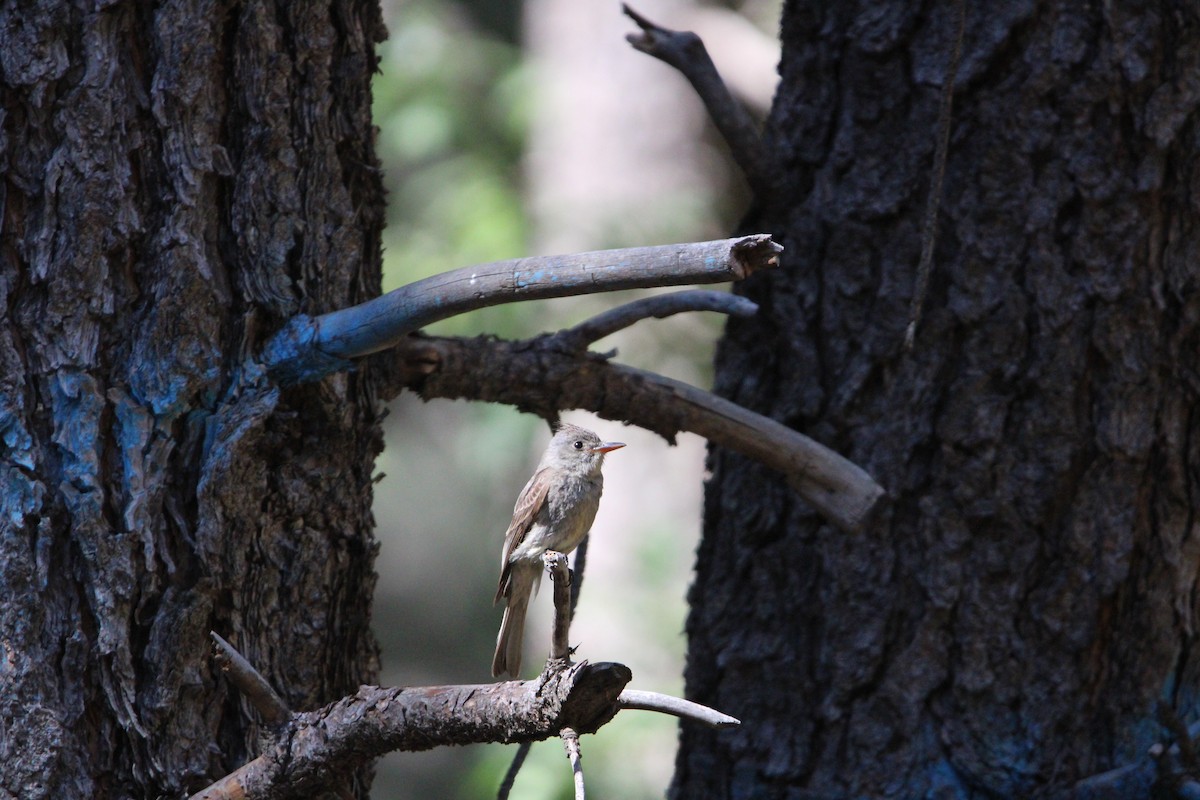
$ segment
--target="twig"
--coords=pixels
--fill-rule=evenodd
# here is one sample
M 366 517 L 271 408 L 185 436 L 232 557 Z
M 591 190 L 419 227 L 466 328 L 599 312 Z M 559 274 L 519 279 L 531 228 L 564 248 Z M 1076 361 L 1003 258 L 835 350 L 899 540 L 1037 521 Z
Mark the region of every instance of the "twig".
M 1193 745 L 1193 735 L 1180 717 L 1171 706 L 1161 700 L 1156 707 L 1156 717 L 1159 723 L 1171 733 L 1174 738 L 1180 762 L 1186 771 L 1194 775 L 1200 772 L 1195 749 Z
M 580 355 L 562 352 L 551 335 L 512 343 L 493 338 L 411 338 L 382 365 L 391 375 L 379 389 L 384 399 L 408 387 L 424 398 L 461 398 L 511 404 L 549 419 L 563 409 L 584 408 L 608 419 L 624 421 L 654 431 L 671 441 L 679 431 L 693 431 L 715 444 L 735 450 L 783 473 L 792 487 L 820 513 L 844 531 L 862 531 L 885 494 L 883 489 L 861 468 L 826 447 L 780 423 L 710 393 L 654 373 L 608 362 L 592 354 Z
M 563 554 L 548 550 L 543 557 L 553 585 L 553 604 L 555 609 L 550 652 L 546 670 L 559 669 L 570 664 L 570 656 L 569 630 L 571 619 L 572 576 L 567 564 L 567 557 Z
M 568 633 L 570 624 L 573 620 L 580 596 L 585 572 L 587 552 L 590 536 L 586 535 L 575 551 L 574 568 L 567 572 L 570 594 L 564 623 L 562 612 L 563 604 L 560 595 L 560 584 L 553 574 L 554 590 L 555 621 L 552 637 L 552 647 L 547 667 L 549 669 L 557 656 L 564 659 L 563 663 L 569 663 L 571 652 Z M 532 744 L 524 741 L 518 747 L 498 791 L 497 800 L 507 800 L 513 784 L 530 752 Z
M 582 580 L 584 562 L 580 557 L 586 555 L 587 536 L 576 550 L 575 570 L 568 569 L 566 555 L 548 550 L 543 557 L 553 585 L 553 603 L 555 611 L 552 631 L 551 648 L 543 674 L 549 674 L 570 665 L 571 650 L 569 640 L 569 629 L 574 613 Z M 531 749 L 531 742 L 523 742 L 518 747 L 498 791 L 498 800 L 506 800 L 514 782 Z
M 285 724 L 293 715 L 288 706 L 256 669 L 231 645 L 215 631 L 210 631 L 210 636 L 214 643 L 216 661 L 228 678 L 259 712 L 268 726 L 275 727 Z
M 725 292 L 705 290 L 687 290 L 640 299 L 603 312 L 573 327 L 560 331 L 553 336 L 569 349 L 581 350 L 598 340 L 648 317 L 661 319 L 678 313 L 694 311 L 713 311 L 739 317 L 753 316 L 758 310 L 757 304 L 747 298 Z
M 262 362 L 276 379 L 286 384 L 317 380 L 330 372 L 348 368 L 350 359 L 393 347 L 407 334 L 433 322 L 473 310 L 504 303 L 636 288 L 740 280 L 757 270 L 776 265 L 782 248 L 763 233 L 734 239 L 512 260 L 474 266 L 440 274 L 405 286 L 361 304 L 313 318 L 302 314 L 294 318 L 263 347 Z
M 573 621 L 581 595 L 582 587 L 585 576 L 590 537 L 590 533 L 583 538 L 574 553 L 573 566 L 571 573 L 570 621 Z
M 938 122 L 938 138 L 935 150 L 933 168 L 922 228 L 922 248 L 908 322 L 905 333 L 905 349 L 911 351 L 914 345 L 916 329 L 919 324 L 931 274 L 933 252 L 936 241 L 937 220 L 946 165 L 951 124 L 954 87 L 962 50 L 966 15 L 965 0 L 957 0 L 957 29 L 954 47 L 944 80 Z
M 653 23 L 624 3 L 622 9 L 642 30 L 642 34 L 630 34 L 625 38 L 635 49 L 652 56 L 675 68 L 690 82 L 707 109 L 714 123 L 729 146 L 734 159 L 742 170 L 756 195 L 762 197 L 769 193 L 771 187 L 770 174 L 761 138 L 755 124 L 746 110 L 732 95 L 718 73 L 701 39 L 693 32 L 668 30 Z
M 1184 747 L 1192 748 L 1192 741 L 1200 736 L 1200 722 L 1195 722 L 1176 735 L 1176 742 L 1168 747 L 1159 741 L 1149 747 L 1147 753 L 1131 763 L 1083 778 L 1072 786 L 1071 797 L 1075 800 L 1122 800 L 1129 797 L 1148 797 L 1157 780 L 1176 778 L 1181 769 L 1181 755 Z
M 692 720 L 718 729 L 735 727 L 741 724 L 738 719 L 694 702 L 654 692 L 625 689 L 617 699 L 622 709 L 636 709 L 654 711 Z
M 572 768 L 575 796 L 575 800 L 585 800 L 585 789 L 579 735 L 574 729 L 567 727 L 560 732 L 560 736 L 563 742 L 566 753 Z
M 531 749 L 531 743 L 527 742 L 523 742 L 518 747 L 513 759 L 497 792 L 497 800 L 508 800 L 513 784 Z

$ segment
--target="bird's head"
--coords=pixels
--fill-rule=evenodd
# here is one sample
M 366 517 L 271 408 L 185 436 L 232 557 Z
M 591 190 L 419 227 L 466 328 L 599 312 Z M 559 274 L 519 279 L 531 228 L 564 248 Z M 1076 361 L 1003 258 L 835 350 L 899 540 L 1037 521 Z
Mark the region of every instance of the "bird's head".
M 551 466 L 587 474 L 599 471 L 605 454 L 625 446 L 623 442 L 603 442 L 598 435 L 591 431 L 568 423 L 563 423 L 556 430 L 543 459 L 543 466 Z

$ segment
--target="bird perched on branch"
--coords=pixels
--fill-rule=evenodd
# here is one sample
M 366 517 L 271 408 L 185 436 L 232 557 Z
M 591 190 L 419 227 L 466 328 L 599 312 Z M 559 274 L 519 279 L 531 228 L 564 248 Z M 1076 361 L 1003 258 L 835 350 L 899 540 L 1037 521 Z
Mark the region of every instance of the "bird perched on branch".
M 597 512 L 603 484 L 601 466 L 606 453 L 624 446 L 621 442 L 604 442 L 594 432 L 565 423 L 558 427 L 536 469 L 517 499 L 511 522 L 505 535 L 499 583 L 494 602 L 507 601 L 492 664 L 492 676 L 497 677 L 507 672 L 517 678 L 521 664 L 523 628 L 530 597 L 540 583 L 544 552 L 550 550 L 565 554 L 574 550 L 588 533 Z

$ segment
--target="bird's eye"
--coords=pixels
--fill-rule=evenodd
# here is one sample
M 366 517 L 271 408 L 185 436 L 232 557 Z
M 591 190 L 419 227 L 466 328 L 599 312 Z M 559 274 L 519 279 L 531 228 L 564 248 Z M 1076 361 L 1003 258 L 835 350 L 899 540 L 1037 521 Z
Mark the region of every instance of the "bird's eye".
M 582 450 L 584 446 L 583 441 L 577 440 L 572 443 L 575 450 Z

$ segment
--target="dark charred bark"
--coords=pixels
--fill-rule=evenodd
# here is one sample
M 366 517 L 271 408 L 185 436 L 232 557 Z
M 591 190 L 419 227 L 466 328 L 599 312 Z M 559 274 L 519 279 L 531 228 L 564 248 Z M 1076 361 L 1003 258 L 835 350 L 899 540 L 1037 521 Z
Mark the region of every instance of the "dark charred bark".
M 1170 738 L 1154 714 L 1160 701 L 1189 724 L 1198 718 L 1197 587 L 1200 438 L 1193 417 L 1200 387 L 1195 367 L 1200 331 L 1196 161 L 1200 17 L 1190 4 L 970 3 L 929 296 L 912 354 L 903 349 L 934 147 L 941 85 L 953 47 L 955 7 L 893 1 L 843 4 L 792 0 L 784 12 L 782 82 L 765 137 L 783 191 L 750 224 L 784 243 L 783 269 L 755 276 L 742 289 L 763 311 L 748 320 L 731 320 L 718 359 L 720 391 L 735 401 L 803 431 L 860 464 L 894 495 L 868 535 L 848 537 L 820 520 L 776 475 L 734 453 L 715 449 L 689 620 L 688 696 L 743 719 L 738 731 L 717 733 L 685 725 L 674 788 L 675 797 L 1064 797 L 1082 778 L 1141 759 L 1154 742 Z
M 249 655 L 294 709 L 310 709 L 350 693 L 376 675 L 376 647 L 367 624 L 373 583 L 370 472 L 380 441 L 370 372 L 333 376 L 321 383 L 280 392 L 243 360 L 293 312 L 322 313 L 378 294 L 382 195 L 371 144 L 370 81 L 383 24 L 371 2 L 240 4 L 183 0 L 155 5 L 42 2 L 1 9 L 0 214 L 0 610 L 0 797 L 175 797 L 231 770 L 260 751 L 254 714 L 212 668 L 207 632 L 217 630 Z M 348 781 L 364 796 L 366 772 Z

